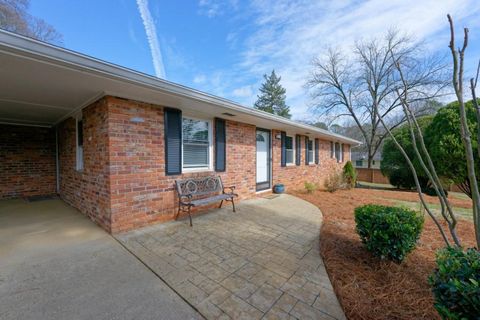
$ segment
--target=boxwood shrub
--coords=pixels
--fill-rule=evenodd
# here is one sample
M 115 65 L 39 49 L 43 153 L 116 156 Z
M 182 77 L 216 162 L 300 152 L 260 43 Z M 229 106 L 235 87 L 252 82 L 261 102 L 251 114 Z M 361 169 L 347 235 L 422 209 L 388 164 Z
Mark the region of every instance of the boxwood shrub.
M 460 248 L 449 247 L 438 251 L 436 256 L 437 268 L 429 278 L 429 282 L 432 288 L 435 299 L 435 307 L 443 319 L 480 319 L 480 252 L 472 248 L 464 251 Z
M 364 205 L 355 209 L 355 214 L 356 230 L 368 250 L 381 259 L 391 260 L 397 263 L 401 263 L 409 252 L 414 249 L 423 227 L 424 220 L 423 216 L 416 212 L 407 208 L 403 208 L 377 205 Z

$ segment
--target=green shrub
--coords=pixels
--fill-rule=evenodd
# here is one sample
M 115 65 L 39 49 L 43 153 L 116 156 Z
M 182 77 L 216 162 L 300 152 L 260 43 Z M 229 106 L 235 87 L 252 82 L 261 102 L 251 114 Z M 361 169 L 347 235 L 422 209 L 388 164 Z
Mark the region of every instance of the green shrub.
M 341 171 L 334 171 L 328 176 L 327 177 L 324 184 L 325 187 L 328 192 L 334 192 L 340 189 L 344 189 L 345 187 L 344 179 L 343 174 Z
M 318 187 L 317 186 L 315 183 L 306 182 L 305 181 L 304 186 L 308 193 L 312 193 L 317 190 Z
M 435 307 L 443 319 L 480 319 L 480 252 L 472 248 L 464 251 L 460 248 L 449 247 L 438 251 L 436 256 L 437 268 L 429 279 L 435 299 Z
M 347 161 L 344 166 L 343 171 L 343 176 L 346 187 L 350 188 L 354 188 L 356 183 L 357 175 L 357 173 L 351 161 Z
M 391 184 L 399 188 L 411 189 L 416 187 L 414 179 L 410 168 L 404 157 L 392 139 L 388 137 L 385 140 L 382 151 L 382 158 L 380 164 L 381 173 L 386 176 Z M 407 123 L 393 130 L 393 134 L 398 142 L 404 149 L 407 154 L 412 161 L 417 173 L 420 184 L 422 189 L 428 185 L 428 177 L 424 172 L 417 157 L 411 140 L 410 129 Z M 434 116 L 426 116 L 417 118 L 421 131 L 424 132 L 431 122 L 433 117 Z M 420 144 L 418 140 L 416 144 Z
M 437 195 L 436 190 L 432 187 L 427 187 L 423 189 L 422 188 L 423 193 L 427 195 L 436 197 Z M 448 197 L 448 191 L 444 189 L 444 192 L 447 197 Z
M 424 220 L 423 216 L 415 211 L 405 208 L 393 207 L 377 205 L 367 205 L 355 208 L 355 214 L 356 230 L 368 250 L 381 259 L 387 259 L 398 263 L 402 262 L 406 255 L 414 249 L 418 240 L 423 226 Z

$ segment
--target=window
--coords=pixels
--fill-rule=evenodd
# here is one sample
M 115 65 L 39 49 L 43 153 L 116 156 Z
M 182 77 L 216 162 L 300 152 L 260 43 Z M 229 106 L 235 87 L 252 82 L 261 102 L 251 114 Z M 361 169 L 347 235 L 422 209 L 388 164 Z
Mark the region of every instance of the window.
M 309 139 L 308 142 L 308 162 L 309 164 L 313 164 L 314 162 L 314 153 L 313 140 Z
M 335 143 L 335 157 L 337 161 L 338 162 L 342 161 L 341 160 L 340 144 L 338 143 L 339 142 Z
M 375 160 L 372 160 L 372 165 L 375 165 Z
M 294 164 L 294 152 L 293 137 L 289 136 L 286 136 L 285 139 L 286 158 L 286 164 Z
M 84 165 L 83 160 L 83 123 L 82 119 L 77 119 L 76 122 L 76 168 L 78 171 L 83 170 Z
M 183 118 L 182 123 L 182 136 L 183 146 L 182 150 L 183 154 L 183 169 L 210 169 L 211 165 L 211 123 L 208 121 L 199 120 L 188 118 Z
M 362 167 L 363 165 L 363 160 L 356 160 L 356 167 Z

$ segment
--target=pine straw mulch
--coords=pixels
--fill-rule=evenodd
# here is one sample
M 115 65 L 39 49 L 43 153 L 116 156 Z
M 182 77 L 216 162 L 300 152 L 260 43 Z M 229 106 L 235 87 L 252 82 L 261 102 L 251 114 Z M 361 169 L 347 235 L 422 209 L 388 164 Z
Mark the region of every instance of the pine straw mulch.
M 416 250 L 412 252 L 402 264 L 398 265 L 394 263 L 380 261 L 364 249 L 355 230 L 355 225 L 353 212 L 355 207 L 371 203 L 390 205 L 394 204 L 385 198 L 403 200 L 418 201 L 418 194 L 398 191 L 383 191 L 367 189 L 355 189 L 351 190 L 341 190 L 334 193 L 329 193 L 325 191 L 318 191 L 308 194 L 303 191 L 295 191 L 291 193 L 318 206 L 323 213 L 324 217 L 321 233 L 321 254 L 336 292 L 348 319 L 440 319 L 433 306 L 433 298 L 427 279 L 435 267 L 435 250 L 444 246 L 441 236 L 430 218 L 426 215 L 424 230 Z M 473 223 L 466 220 L 459 220 L 458 231 L 464 246 L 474 246 L 474 238 Z M 433 204 L 437 201 L 434 197 L 427 197 L 429 202 Z

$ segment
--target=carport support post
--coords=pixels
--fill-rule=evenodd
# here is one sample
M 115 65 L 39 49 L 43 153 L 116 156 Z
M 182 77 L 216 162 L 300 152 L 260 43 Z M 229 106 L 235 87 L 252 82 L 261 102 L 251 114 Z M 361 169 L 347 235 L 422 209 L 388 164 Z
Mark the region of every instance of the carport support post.
M 56 152 L 55 156 L 56 160 L 56 192 L 58 195 L 60 191 L 59 172 L 59 155 L 58 136 L 58 126 L 55 126 L 55 136 Z

